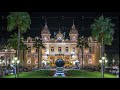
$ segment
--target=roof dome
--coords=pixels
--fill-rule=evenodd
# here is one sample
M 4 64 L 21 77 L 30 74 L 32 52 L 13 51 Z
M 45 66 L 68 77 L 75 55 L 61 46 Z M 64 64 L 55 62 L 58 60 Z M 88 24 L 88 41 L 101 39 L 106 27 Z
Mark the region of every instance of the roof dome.
M 58 35 L 57 33 L 56 37 L 63 37 L 63 35 L 59 29 Z

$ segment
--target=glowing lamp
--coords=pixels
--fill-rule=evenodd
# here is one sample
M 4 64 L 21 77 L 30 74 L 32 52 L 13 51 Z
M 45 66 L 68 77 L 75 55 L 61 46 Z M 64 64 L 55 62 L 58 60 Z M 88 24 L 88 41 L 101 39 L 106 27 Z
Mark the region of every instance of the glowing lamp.
M 14 56 L 14 60 L 17 60 L 19 58 L 15 57 Z
M 104 58 L 106 57 L 102 57 L 102 60 L 106 59 Z
M 20 60 L 18 60 L 17 63 L 18 65 L 20 62 Z
M 99 60 L 99 63 L 102 63 L 102 60 Z
M 109 60 L 105 60 L 105 63 L 109 62 L 107 61 Z
M 12 60 L 13 65 L 14 64 L 14 60 Z

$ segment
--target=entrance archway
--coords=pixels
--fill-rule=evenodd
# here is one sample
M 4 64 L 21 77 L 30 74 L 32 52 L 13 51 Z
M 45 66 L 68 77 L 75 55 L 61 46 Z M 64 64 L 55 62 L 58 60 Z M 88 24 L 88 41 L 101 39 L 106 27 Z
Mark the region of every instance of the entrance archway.
M 50 56 L 50 64 L 54 64 L 55 62 L 55 57 L 54 56 Z
M 63 66 L 67 67 L 71 66 L 70 65 L 71 60 L 69 59 L 71 59 L 70 56 L 65 56 L 65 65 Z

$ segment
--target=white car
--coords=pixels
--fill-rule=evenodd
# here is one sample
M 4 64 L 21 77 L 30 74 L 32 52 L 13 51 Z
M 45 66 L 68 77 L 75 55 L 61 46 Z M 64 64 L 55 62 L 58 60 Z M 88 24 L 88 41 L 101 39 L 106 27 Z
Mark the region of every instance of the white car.
M 118 69 L 112 69 L 111 73 L 114 74 L 116 74 L 117 70 Z

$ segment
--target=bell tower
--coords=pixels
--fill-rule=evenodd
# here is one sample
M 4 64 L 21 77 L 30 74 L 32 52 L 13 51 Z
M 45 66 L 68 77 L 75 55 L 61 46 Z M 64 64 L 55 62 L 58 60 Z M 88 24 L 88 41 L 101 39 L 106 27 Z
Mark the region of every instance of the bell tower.
M 69 34 L 70 38 L 70 41 L 77 41 L 78 36 L 78 32 L 76 28 L 75 27 L 74 20 L 73 18 L 73 22 L 72 29 L 71 29 Z
M 45 25 L 41 32 L 41 34 L 43 42 L 51 41 L 50 40 L 50 38 L 51 34 L 48 28 L 47 23 L 47 19 L 45 19 Z

